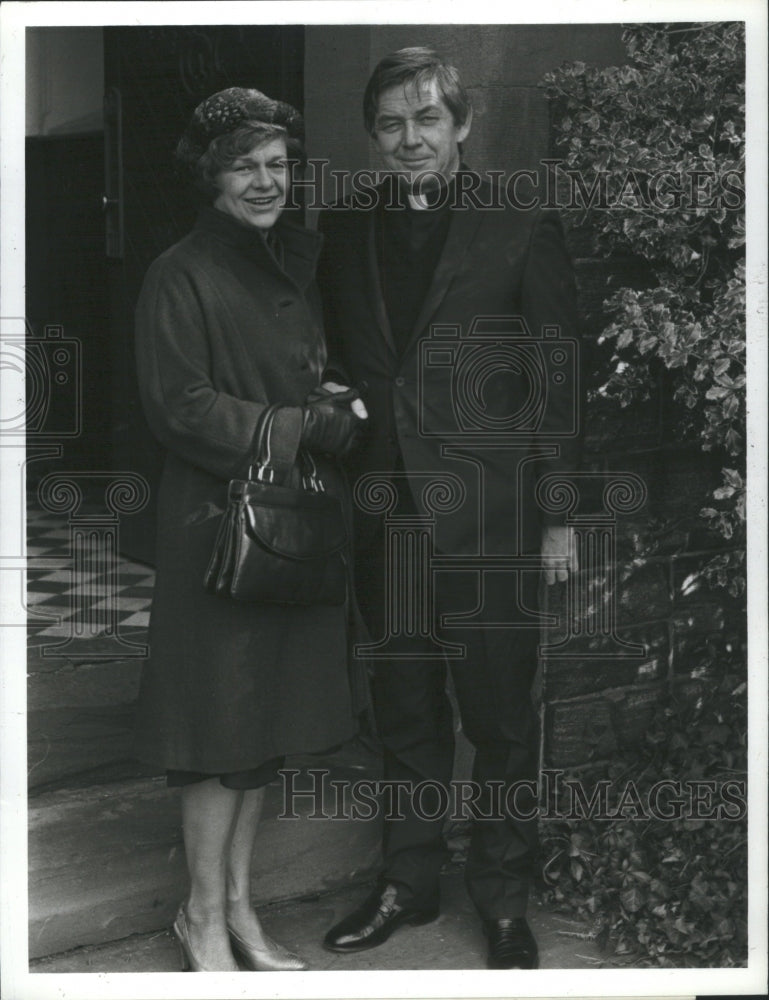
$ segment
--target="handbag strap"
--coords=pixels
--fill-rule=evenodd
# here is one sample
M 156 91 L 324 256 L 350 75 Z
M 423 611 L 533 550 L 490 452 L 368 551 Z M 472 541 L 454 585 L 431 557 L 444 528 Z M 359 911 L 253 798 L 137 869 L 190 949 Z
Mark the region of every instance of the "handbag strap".
M 254 479 L 253 468 L 257 467 L 257 478 L 273 482 L 284 483 L 289 479 L 299 453 L 302 428 L 302 412 L 299 408 L 270 404 L 262 413 L 255 436 L 254 458 L 249 471 L 249 478 Z M 279 426 L 277 434 L 272 433 L 277 422 Z
M 253 455 L 251 469 L 254 466 L 263 467 L 269 464 L 270 458 L 270 432 L 275 413 L 278 408 L 278 404 L 271 404 L 266 406 L 259 417 L 253 439 Z M 250 473 L 248 478 L 254 478 Z

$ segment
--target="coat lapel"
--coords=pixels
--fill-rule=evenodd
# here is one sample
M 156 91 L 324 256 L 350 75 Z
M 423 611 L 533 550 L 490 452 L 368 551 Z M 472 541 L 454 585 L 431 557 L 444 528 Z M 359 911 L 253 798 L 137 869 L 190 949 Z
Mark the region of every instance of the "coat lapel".
M 448 235 L 427 293 L 419 313 L 409 341 L 409 349 L 427 325 L 445 297 L 450 283 L 461 263 L 476 233 L 482 218 L 482 212 L 468 207 L 452 210 Z
M 368 211 L 366 221 L 367 233 L 365 266 L 366 296 L 377 324 L 392 354 L 397 356 L 397 352 L 386 309 L 382 290 L 376 245 L 376 224 L 374 211 Z
M 244 225 L 226 213 L 207 205 L 199 211 L 196 226 L 214 234 L 223 241 L 247 254 L 263 268 L 281 277 L 288 277 L 303 293 L 313 280 L 322 241 L 320 234 L 282 218 L 276 223 L 275 232 L 280 242 L 282 262 L 277 258 L 267 242 L 257 230 Z
M 283 255 L 283 271 L 304 292 L 314 279 L 322 238 L 317 232 L 309 230 L 281 218 L 275 228 L 276 233 L 282 245 Z M 280 263 L 273 258 L 273 262 L 280 272 Z

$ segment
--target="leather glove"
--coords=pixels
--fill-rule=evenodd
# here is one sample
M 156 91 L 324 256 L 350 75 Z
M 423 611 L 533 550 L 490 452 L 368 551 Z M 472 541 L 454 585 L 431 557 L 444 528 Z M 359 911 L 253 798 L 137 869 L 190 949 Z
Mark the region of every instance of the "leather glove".
M 348 388 L 344 391 L 340 391 L 334 392 L 321 385 L 311 391 L 306 398 L 306 404 L 311 405 L 321 402 L 330 402 L 348 409 L 353 400 L 361 397 L 358 389 L 354 387 Z
M 301 444 L 311 452 L 329 454 L 341 459 L 350 454 L 358 445 L 365 422 L 351 412 L 349 404 L 360 395 L 354 388 L 338 393 L 330 393 L 319 388 L 308 397 L 310 401 L 303 409 L 303 424 Z

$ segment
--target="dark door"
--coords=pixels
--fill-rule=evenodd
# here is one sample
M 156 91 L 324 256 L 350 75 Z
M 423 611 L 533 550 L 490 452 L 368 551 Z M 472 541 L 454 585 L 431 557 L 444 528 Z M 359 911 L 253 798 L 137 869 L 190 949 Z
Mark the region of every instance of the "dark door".
M 172 150 L 194 107 L 207 95 L 229 86 L 254 87 L 303 109 L 304 30 L 302 26 L 206 26 L 198 27 L 114 27 L 105 29 L 105 79 L 106 195 L 105 213 L 109 300 L 113 412 L 112 423 L 112 469 L 129 470 L 146 476 L 154 499 L 162 456 L 144 421 L 138 397 L 133 349 L 133 312 L 143 276 L 150 262 L 189 230 L 195 215 L 188 187 L 175 168 Z M 121 523 L 121 547 L 126 554 L 143 561 L 153 562 L 155 511 L 152 499 L 148 508 Z
M 45 473 L 78 470 L 99 471 L 109 468 L 109 406 L 106 268 L 103 247 L 103 221 L 101 201 L 103 170 L 103 136 L 98 133 L 33 137 L 26 139 L 26 317 L 35 340 L 27 344 L 29 439 L 28 485 L 32 488 Z M 48 388 L 40 422 L 34 416 L 35 408 L 30 403 L 37 395 L 35 359 L 44 364 Z M 35 442 L 39 439 L 58 442 L 63 449 L 60 458 L 35 458 Z M 67 356 L 70 344 L 77 344 L 77 355 L 69 355 L 60 371 L 55 373 L 58 340 Z

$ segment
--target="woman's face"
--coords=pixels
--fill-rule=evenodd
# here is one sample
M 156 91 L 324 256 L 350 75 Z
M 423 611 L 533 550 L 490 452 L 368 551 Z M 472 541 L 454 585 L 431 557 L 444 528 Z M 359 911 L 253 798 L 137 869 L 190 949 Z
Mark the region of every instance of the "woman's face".
M 285 204 L 289 181 L 286 144 L 284 138 L 275 138 L 257 145 L 217 175 L 215 182 L 220 192 L 214 202 L 214 207 L 232 216 L 242 223 L 263 230 L 270 229 L 278 219 Z

